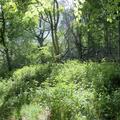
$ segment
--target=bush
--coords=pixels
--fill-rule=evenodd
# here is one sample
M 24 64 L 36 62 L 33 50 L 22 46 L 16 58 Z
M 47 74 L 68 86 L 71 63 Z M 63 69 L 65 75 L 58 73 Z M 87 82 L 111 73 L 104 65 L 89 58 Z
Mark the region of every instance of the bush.
M 113 63 L 101 62 L 103 63 L 87 62 L 82 63 L 75 60 L 73 61 L 68 61 L 63 64 L 57 63 L 52 64 L 52 66 L 47 64 L 41 65 L 33 65 L 24 67 L 14 72 L 13 75 L 8 82 L 0 82 L 0 88 L 2 92 L 0 92 L 1 98 L 1 103 L 0 112 L 2 120 L 7 120 L 10 115 L 16 114 L 16 116 L 24 116 L 23 113 L 25 110 L 30 111 L 35 109 L 35 113 L 31 114 L 34 120 L 38 114 L 39 110 L 41 110 L 41 106 L 44 108 L 48 107 L 50 110 L 52 120 L 91 120 L 96 119 L 107 120 L 120 119 L 120 114 L 119 107 L 120 97 L 119 93 L 120 86 L 119 82 L 120 78 L 120 68 L 118 64 Z M 30 112 L 25 112 L 25 116 L 29 118 Z M 2 91 L 2 86 L 5 88 Z M 37 108 L 34 108 L 34 103 Z
M 41 113 L 42 113 L 42 109 L 43 109 L 40 105 L 36 104 L 29 104 L 31 105 L 26 105 L 22 106 L 20 113 L 20 115 L 21 119 L 32 120 L 38 120 Z
M 50 76 L 51 76 L 49 80 L 47 81 L 51 83 L 51 85 L 56 85 L 58 83 L 65 83 L 67 84 L 71 83 L 75 83 L 75 84 L 82 81 L 84 79 L 86 75 L 86 70 L 85 68 L 86 64 L 83 64 L 78 61 L 67 61 L 66 63 L 62 64 L 58 64 L 56 65 L 55 63 L 54 68 L 52 71 L 52 72 Z
M 13 75 L 12 79 L 18 83 L 20 81 L 21 81 L 28 82 L 26 81 L 30 82 L 34 81 L 34 80 L 39 82 L 40 83 L 44 81 L 50 74 L 51 70 L 49 69 L 51 69 L 49 64 L 46 64 L 42 65 L 34 65 L 26 66 L 21 69 L 18 70 L 13 73 Z
M 94 119 L 88 115 L 92 112 L 95 117 L 96 115 L 96 119 L 112 119 L 114 118 L 112 104 L 113 104 L 112 97 L 112 92 L 120 87 L 119 80 L 120 72 L 120 68 L 118 64 L 112 63 L 102 62 L 104 63 L 97 63 L 93 62 L 85 63 L 81 63 L 78 61 L 67 61 L 67 62 L 63 64 L 59 64 L 55 66 L 52 72 L 50 79 L 48 79 L 49 85 L 49 86 L 53 87 L 57 87 L 58 91 L 58 95 L 57 93 L 58 97 L 57 98 L 59 102 L 59 98 L 64 98 L 64 96 L 60 97 L 62 93 L 60 92 L 62 87 L 58 87 L 61 83 L 66 85 L 69 86 L 72 82 L 72 84 L 76 85 L 77 92 L 79 89 L 83 89 L 83 91 L 87 91 L 90 95 L 89 90 L 93 93 L 94 99 L 91 99 L 94 101 L 94 105 L 92 105 L 93 111 L 89 113 L 89 109 L 84 109 L 88 112 L 86 112 L 89 117 L 88 118 L 86 117 L 87 120 L 89 120 Z M 67 111 L 70 111 L 70 109 L 67 105 Z M 61 105 L 61 102 L 57 104 L 62 106 L 63 106 L 63 104 Z M 56 106 L 56 105 L 53 101 L 52 103 Z M 69 87 L 66 89 L 68 89 L 72 90 Z M 81 99 L 81 96 L 79 96 L 79 99 Z M 67 117 L 63 118 L 65 119 L 66 118 L 67 120 Z M 66 104 L 64 101 L 63 103 Z M 65 92 L 64 90 L 63 94 Z M 116 105 L 115 109 L 117 107 Z M 59 111 L 58 115 L 60 113 Z M 66 114 L 66 112 L 63 113 Z M 57 108 L 56 111 L 57 113 Z
M 1 120 L 2 119 L 9 119 L 9 115 L 10 116 L 12 115 L 14 111 L 17 111 L 17 115 L 20 116 L 20 112 L 21 108 L 24 104 L 29 104 L 34 97 L 35 89 L 48 77 L 50 73 L 50 69 L 49 65 L 45 64 L 47 65 L 32 65 L 28 67 L 29 66 L 23 67 L 24 68 L 18 70 L 14 72 L 12 78 L 11 76 L 12 83 L 11 87 L 7 82 L 7 85 L 9 85 L 9 89 L 5 92 L 2 104 L 0 107 Z
M 84 88 L 78 89 L 76 89 L 77 87 L 78 86 L 72 83 L 71 83 L 68 85 L 67 85 L 63 83 L 59 83 L 54 87 L 47 87 L 43 89 L 41 88 L 37 91 L 36 98 L 33 100 L 39 103 L 42 103 L 50 108 L 51 112 L 51 119 L 54 120 L 81 120 L 82 117 L 90 120 L 94 120 L 92 119 L 95 118 L 94 105 L 94 90 L 90 89 L 86 89 L 86 91 Z

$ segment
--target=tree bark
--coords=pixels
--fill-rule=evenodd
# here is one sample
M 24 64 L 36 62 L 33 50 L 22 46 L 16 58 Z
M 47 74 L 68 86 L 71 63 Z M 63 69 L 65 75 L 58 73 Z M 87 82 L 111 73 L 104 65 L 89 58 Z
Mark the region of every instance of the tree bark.
M 109 39 L 108 35 L 109 37 L 108 32 L 108 24 L 106 20 L 104 23 L 104 34 L 105 46 L 105 57 L 108 57 L 109 55 Z
M 76 28 L 76 32 L 75 34 L 72 27 L 72 31 L 71 31 L 74 37 L 75 43 L 76 48 L 77 48 L 79 59 L 82 59 L 82 46 L 81 35 L 82 37 L 81 32 L 79 27 Z
M 118 57 L 120 63 L 120 11 L 119 9 L 118 18 Z M 120 1 L 118 4 L 118 8 L 120 9 Z
M 4 48 L 6 59 L 8 70 L 11 71 L 12 69 L 11 60 L 10 59 L 8 47 L 7 47 L 5 39 L 5 28 L 6 30 L 5 25 L 5 21 L 4 12 L 1 6 L 1 17 L 2 21 L 1 19 L 2 24 L 1 35 L 1 40 L 2 44 L 4 47 Z
M 57 0 L 54 0 L 53 7 L 53 15 L 50 11 L 49 13 L 50 23 L 51 31 L 52 39 L 54 50 L 54 52 L 56 56 L 60 54 L 60 52 L 58 38 L 57 34 L 58 30 L 59 14 L 59 6 Z

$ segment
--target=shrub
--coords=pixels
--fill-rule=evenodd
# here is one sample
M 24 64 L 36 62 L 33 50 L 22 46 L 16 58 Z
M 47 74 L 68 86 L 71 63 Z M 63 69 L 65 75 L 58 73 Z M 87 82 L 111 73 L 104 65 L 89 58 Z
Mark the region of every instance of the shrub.
M 49 85 L 49 86 L 53 87 L 57 87 L 58 91 L 59 91 L 57 95 L 58 95 L 57 99 L 59 102 L 59 98 L 64 98 L 64 96 L 60 97 L 60 96 L 62 93 L 60 92 L 62 87 L 58 87 L 61 83 L 66 85 L 69 86 L 72 82 L 72 84 L 76 85 L 76 89 L 80 90 L 82 87 L 83 91 L 88 91 L 89 93 L 89 89 L 93 91 L 91 91 L 94 95 L 94 100 L 93 98 L 94 103 L 93 108 L 92 106 L 94 112 L 90 112 L 93 113 L 96 117 L 96 119 L 113 119 L 114 115 L 112 114 L 113 112 L 112 103 L 113 105 L 112 98 L 112 92 L 120 87 L 119 83 L 120 69 L 119 65 L 114 63 L 109 63 L 105 62 L 101 63 L 90 62 L 86 63 L 81 63 L 78 61 L 67 61 L 67 62 L 63 64 L 59 64 L 55 66 L 52 72 L 50 79 L 48 79 Z M 89 109 L 86 109 L 88 116 L 89 114 Z M 57 104 L 63 106 L 63 104 L 61 105 L 61 102 Z M 90 117 L 86 118 L 88 120 L 90 120 Z M 66 89 L 68 89 L 72 90 L 69 87 Z M 52 103 L 56 106 L 56 104 L 53 102 Z M 79 99 L 81 99 L 81 96 L 79 96 Z M 69 109 L 65 110 L 68 111 L 69 111 Z M 64 90 L 63 94 L 65 92 Z M 64 104 L 66 103 L 64 102 L 63 102 Z M 117 107 L 116 105 L 115 109 Z M 59 111 L 58 115 L 60 113 Z M 63 113 L 66 114 L 66 112 Z M 66 118 L 65 116 L 64 120 Z M 52 96 L 54 96 L 53 94 Z M 56 100 L 52 100 L 54 101 Z M 68 106 L 67 108 L 69 108 Z M 81 102 L 80 103 L 81 105 Z M 57 109 L 56 110 L 57 112 Z
M 38 120 L 43 108 L 39 105 L 37 104 L 29 104 L 31 105 L 26 105 L 22 106 L 20 113 L 20 115 L 22 119 L 33 120 Z
M 92 62 L 86 62 L 82 63 L 78 61 L 74 60 L 75 61 L 68 61 L 63 64 L 57 63 L 52 64 L 52 66 L 47 64 L 41 65 L 33 65 L 24 67 L 14 72 L 12 77 L 10 78 L 9 82 L 0 82 L 0 88 L 2 92 L 0 92 L 1 98 L 1 105 L 0 110 L 1 118 L 6 119 L 15 112 L 16 116 L 21 116 L 25 110 L 30 111 L 35 109 L 35 113 L 31 114 L 31 118 L 36 119 L 37 114 L 41 108 L 40 106 L 45 107 L 49 107 L 51 115 L 51 120 L 91 120 L 95 119 L 108 120 L 119 119 L 120 117 L 119 105 L 120 99 L 120 94 L 119 96 L 120 88 L 120 68 L 118 64 L 104 62 L 100 63 Z M 29 113 L 25 111 L 25 116 L 29 117 Z M 2 86 L 5 88 L 2 91 Z M 34 103 L 37 108 L 34 108 Z M 7 89 L 8 86 L 8 91 Z
M 86 70 L 85 68 L 86 64 L 83 64 L 78 61 L 67 61 L 67 62 L 63 64 L 59 64 L 55 65 L 55 66 L 51 74 L 51 76 L 49 80 L 47 81 L 50 82 L 52 85 L 56 85 L 58 83 L 67 83 L 65 84 L 73 83 L 77 83 L 82 81 L 86 75 Z
M 94 90 L 81 88 L 82 89 L 76 89 L 77 87 L 76 85 L 71 83 L 72 84 L 67 85 L 63 83 L 59 83 L 54 87 L 48 87 L 41 90 L 41 87 L 39 91 L 38 90 L 37 98 L 34 100 L 40 103 L 43 103 L 50 108 L 51 112 L 51 119 L 54 120 L 81 120 L 82 117 L 87 119 L 88 120 L 93 120 L 94 117 L 95 119 L 94 105 L 93 100 L 94 102 Z
M 0 107 L 1 120 L 3 117 L 3 120 L 6 119 L 6 120 L 10 118 L 8 117 L 12 115 L 14 111 L 17 111 L 17 114 L 19 117 L 21 108 L 24 104 L 29 104 L 32 98 L 33 100 L 34 96 L 34 93 L 36 88 L 48 77 L 50 73 L 50 69 L 49 65 L 45 64 L 47 65 L 32 65 L 28 67 L 29 66 L 23 67 L 24 68 L 18 70 L 14 72 L 12 78 L 11 77 L 12 83 L 11 87 L 7 82 L 7 86 L 8 84 L 10 88 L 8 89 L 4 95 L 4 98 L 1 106 Z

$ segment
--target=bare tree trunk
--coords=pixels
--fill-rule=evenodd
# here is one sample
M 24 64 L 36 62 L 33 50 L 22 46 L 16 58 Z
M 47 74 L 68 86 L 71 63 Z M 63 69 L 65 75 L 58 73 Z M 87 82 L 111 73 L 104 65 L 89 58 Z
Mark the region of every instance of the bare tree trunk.
M 52 39 L 54 50 L 55 55 L 59 55 L 60 54 L 59 45 L 57 33 L 58 31 L 57 32 L 58 28 L 59 16 L 59 6 L 57 0 L 54 0 L 53 7 L 53 15 L 50 11 L 49 13 L 50 21 L 51 31 Z
M 49 14 L 50 18 L 50 22 L 51 30 L 52 40 L 54 51 L 55 55 L 57 55 L 57 48 L 55 40 L 54 30 L 54 26 L 52 16 L 50 12 Z

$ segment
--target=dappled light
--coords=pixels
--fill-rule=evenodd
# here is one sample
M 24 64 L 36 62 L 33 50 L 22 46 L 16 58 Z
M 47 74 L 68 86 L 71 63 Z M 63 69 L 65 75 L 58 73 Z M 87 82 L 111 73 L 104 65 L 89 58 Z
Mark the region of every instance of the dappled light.
M 119 0 L 96 0 L 98 1 L 92 0 L 0 0 L 0 120 L 120 120 L 120 4 Z

